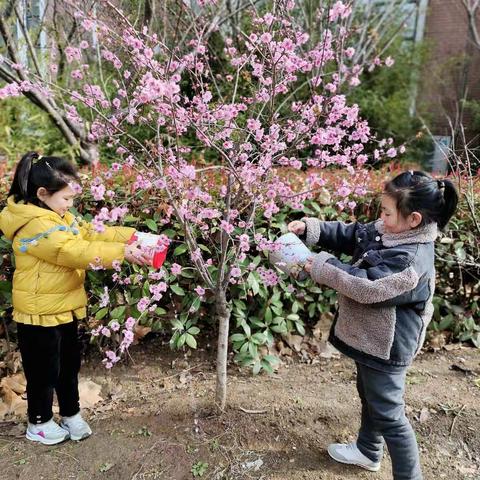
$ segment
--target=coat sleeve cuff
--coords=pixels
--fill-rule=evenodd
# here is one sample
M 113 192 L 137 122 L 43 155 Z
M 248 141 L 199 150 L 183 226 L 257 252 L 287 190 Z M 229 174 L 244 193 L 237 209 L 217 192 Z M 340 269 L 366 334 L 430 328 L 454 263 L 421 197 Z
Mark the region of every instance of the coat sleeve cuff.
M 306 224 L 306 245 L 311 247 L 312 246 L 317 245 L 320 239 L 320 222 L 317 218 L 311 217 L 305 217 L 301 219 Z
M 332 258 L 336 258 L 333 255 L 326 252 L 321 252 L 315 256 L 312 265 L 311 273 L 311 277 L 314 281 L 318 283 L 322 283 L 322 270 L 325 263 Z

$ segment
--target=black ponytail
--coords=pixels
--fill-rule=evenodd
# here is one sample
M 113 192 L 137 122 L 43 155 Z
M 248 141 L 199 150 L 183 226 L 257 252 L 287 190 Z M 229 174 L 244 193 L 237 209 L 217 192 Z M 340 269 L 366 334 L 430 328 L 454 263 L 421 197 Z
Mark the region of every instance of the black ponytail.
M 395 199 L 397 208 L 403 217 L 406 217 L 413 212 L 418 212 L 422 214 L 422 221 L 421 226 L 435 221 L 440 229 L 444 229 L 455 211 L 458 203 L 458 193 L 453 183 L 449 179 L 440 180 L 436 180 L 426 173 L 421 171 L 408 171 L 402 173 L 390 181 L 386 183 L 384 191 L 388 195 Z
M 453 183 L 449 179 L 445 179 L 440 182 L 443 183 L 443 193 L 444 205 L 440 212 L 439 218 L 437 222 L 440 229 L 444 229 L 455 212 L 458 204 L 458 194 L 456 189 Z
M 42 205 L 37 196 L 37 192 L 39 188 L 45 188 L 50 195 L 64 188 L 72 181 L 79 181 L 78 174 L 74 165 L 65 159 L 58 157 L 41 157 L 37 152 L 27 152 L 21 159 L 17 166 L 12 184 L 9 192 L 9 196 L 13 195 L 15 202 L 23 201 L 26 203 L 32 203 L 36 205 Z
M 9 195 L 15 195 L 15 200 L 17 201 L 20 199 L 26 199 L 28 190 L 28 182 L 32 166 L 33 161 L 38 159 L 39 157 L 38 153 L 34 152 L 27 152 L 22 158 L 17 166 L 14 177 L 9 194 Z

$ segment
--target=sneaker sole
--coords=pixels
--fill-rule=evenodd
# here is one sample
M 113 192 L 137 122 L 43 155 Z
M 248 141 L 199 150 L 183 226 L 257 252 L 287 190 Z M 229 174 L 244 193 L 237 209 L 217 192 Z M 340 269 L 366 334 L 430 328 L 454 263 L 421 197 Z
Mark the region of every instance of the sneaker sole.
M 69 434 L 66 434 L 64 438 L 60 439 L 53 439 L 49 440 L 42 437 L 38 435 L 34 435 L 27 431 L 26 436 L 28 440 L 46 445 L 53 445 L 61 443 L 66 441 L 70 438 Z
M 90 437 L 92 433 L 87 433 L 80 437 L 78 437 L 70 435 L 70 439 L 73 441 L 80 441 L 84 440 L 89 437 Z
M 327 451 L 330 457 L 334 460 L 340 463 L 344 464 L 357 466 L 369 471 L 374 472 L 376 472 L 380 470 L 380 464 L 376 466 L 372 466 L 372 467 L 362 464 L 354 462 L 351 462 L 334 456 L 334 454 L 329 450 L 331 449 L 327 448 Z
M 81 436 L 75 436 L 70 433 L 70 435 L 69 436 L 72 441 L 80 441 L 84 440 L 92 435 L 92 431 L 86 433 Z M 61 427 L 67 430 L 69 429 L 65 426 L 66 425 L 61 424 L 60 425 Z

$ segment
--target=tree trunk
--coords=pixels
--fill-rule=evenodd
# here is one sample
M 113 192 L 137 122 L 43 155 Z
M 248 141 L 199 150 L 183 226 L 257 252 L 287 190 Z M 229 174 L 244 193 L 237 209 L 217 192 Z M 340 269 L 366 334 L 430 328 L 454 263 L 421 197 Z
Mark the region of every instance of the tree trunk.
M 88 142 L 84 140 L 80 140 L 80 163 L 84 165 L 89 165 L 94 167 L 98 165 L 99 161 L 99 156 L 98 145 L 94 143 Z
M 224 289 L 221 289 L 216 291 L 215 310 L 215 316 L 218 321 L 219 329 L 217 347 L 217 359 L 216 370 L 217 374 L 216 383 L 216 391 L 215 402 L 218 408 L 222 411 L 224 411 L 226 405 L 227 387 L 227 368 L 228 346 L 230 312 L 226 298 L 226 293 Z

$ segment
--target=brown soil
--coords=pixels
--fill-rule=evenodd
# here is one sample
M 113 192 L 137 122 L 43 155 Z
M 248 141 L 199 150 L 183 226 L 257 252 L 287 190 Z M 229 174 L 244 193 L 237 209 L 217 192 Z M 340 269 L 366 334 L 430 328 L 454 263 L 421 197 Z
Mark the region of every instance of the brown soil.
M 163 479 L 174 480 L 199 478 L 218 479 L 306 480 L 369 479 L 385 480 L 393 478 L 387 453 L 380 472 L 374 473 L 338 464 L 329 459 L 325 449 L 329 442 L 354 440 L 359 423 L 359 400 L 356 395 L 354 365 L 346 358 L 323 360 L 313 365 L 294 363 L 283 365 L 275 375 L 253 376 L 232 366 L 229 375 L 229 408 L 219 417 L 213 409 L 214 373 L 210 354 L 200 352 L 181 360 L 166 347 L 153 343 L 133 351 L 134 365 L 119 367 L 109 374 L 94 361 L 83 367 L 82 375 L 101 385 L 104 401 L 85 413 L 95 434 L 81 443 L 69 442 L 51 448 L 33 444 L 23 439 L 24 425 L 11 423 L 0 425 L 0 479 L 54 480 L 63 479 Z M 408 376 L 407 411 L 417 433 L 425 480 L 445 478 L 451 480 L 480 479 L 480 350 L 462 349 L 438 353 L 425 353 L 417 359 Z M 194 477 L 191 470 L 201 462 L 209 465 L 202 477 Z

